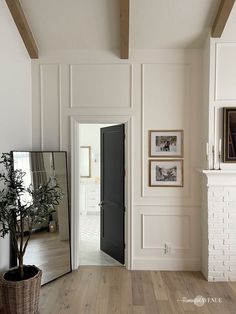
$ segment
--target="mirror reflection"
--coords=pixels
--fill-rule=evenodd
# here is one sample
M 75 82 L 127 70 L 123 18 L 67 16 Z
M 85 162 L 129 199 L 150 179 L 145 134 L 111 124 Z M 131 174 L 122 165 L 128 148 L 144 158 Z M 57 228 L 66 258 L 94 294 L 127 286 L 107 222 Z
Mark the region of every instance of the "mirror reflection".
M 34 226 L 32 237 L 25 255 L 25 264 L 33 264 L 43 270 L 42 280 L 42 284 L 47 283 L 71 271 L 70 235 L 69 220 L 68 186 L 66 152 L 13 152 L 14 169 L 22 169 L 26 174 L 24 178 L 25 184 L 27 187 L 31 184 L 36 188 L 42 184 L 47 182 L 50 178 L 55 177 L 63 193 L 63 197 L 53 213 L 49 216 L 47 220 Z M 27 226 L 25 226 L 25 236 L 27 236 Z M 23 195 L 23 197 L 27 200 L 28 195 Z

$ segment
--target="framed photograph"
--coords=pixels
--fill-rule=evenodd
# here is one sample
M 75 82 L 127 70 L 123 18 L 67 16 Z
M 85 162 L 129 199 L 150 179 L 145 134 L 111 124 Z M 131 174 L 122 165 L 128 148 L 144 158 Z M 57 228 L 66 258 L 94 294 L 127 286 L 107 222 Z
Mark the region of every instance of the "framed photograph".
M 236 161 L 236 108 L 223 108 L 223 126 L 224 124 L 223 131 L 223 161 L 226 162 L 230 162 L 235 163 Z
M 177 157 L 182 158 L 183 156 L 183 130 L 150 130 L 149 133 L 149 156 L 152 157 Z
M 149 186 L 152 187 L 183 187 L 183 160 L 149 160 Z

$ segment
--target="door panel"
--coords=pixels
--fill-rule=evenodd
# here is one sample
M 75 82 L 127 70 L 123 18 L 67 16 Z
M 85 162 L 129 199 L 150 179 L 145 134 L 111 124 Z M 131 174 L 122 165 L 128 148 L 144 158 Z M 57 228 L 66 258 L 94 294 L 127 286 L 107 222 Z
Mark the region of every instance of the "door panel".
M 124 131 L 124 125 L 118 125 L 101 129 L 101 243 L 101 250 L 108 254 L 121 263 L 124 264 L 124 212 L 125 208 L 124 203 Z

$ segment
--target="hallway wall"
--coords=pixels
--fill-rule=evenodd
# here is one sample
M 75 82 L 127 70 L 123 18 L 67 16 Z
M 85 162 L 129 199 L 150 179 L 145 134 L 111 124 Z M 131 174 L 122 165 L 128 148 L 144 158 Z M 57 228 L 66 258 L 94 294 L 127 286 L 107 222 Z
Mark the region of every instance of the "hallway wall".
M 79 136 L 80 146 L 90 146 L 91 148 L 91 176 L 94 180 L 96 177 L 99 181 L 100 175 L 100 130 L 102 127 L 106 127 L 110 125 L 108 124 L 104 125 L 100 124 L 80 124 L 79 129 Z

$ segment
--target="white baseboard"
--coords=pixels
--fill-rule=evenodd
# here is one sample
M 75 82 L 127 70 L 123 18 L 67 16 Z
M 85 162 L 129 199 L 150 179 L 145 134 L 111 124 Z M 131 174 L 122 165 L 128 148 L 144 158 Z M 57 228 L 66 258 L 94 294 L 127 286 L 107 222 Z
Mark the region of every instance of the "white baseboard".
M 172 258 L 174 259 L 169 258 L 171 259 L 134 259 L 133 262 L 133 270 L 149 270 L 168 271 L 201 271 L 201 263 L 200 259 L 180 259 Z

